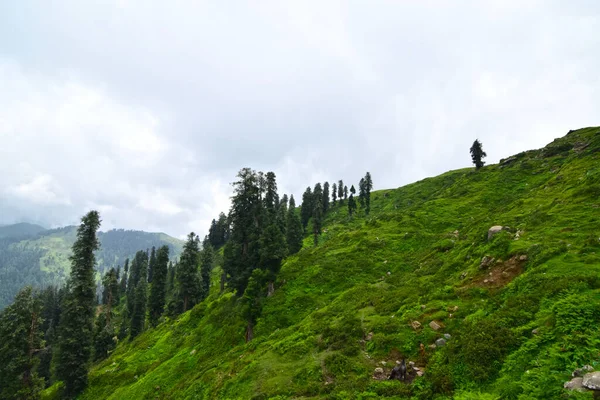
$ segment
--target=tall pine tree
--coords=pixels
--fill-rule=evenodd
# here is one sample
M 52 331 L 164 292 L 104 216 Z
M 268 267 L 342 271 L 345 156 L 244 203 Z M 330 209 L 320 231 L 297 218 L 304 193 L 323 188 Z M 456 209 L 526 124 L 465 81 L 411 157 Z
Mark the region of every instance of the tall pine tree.
M 155 268 L 154 266 L 153 280 L 150 287 L 150 293 L 148 302 L 149 314 L 149 321 L 152 326 L 156 326 L 162 314 L 163 314 L 166 300 L 167 282 L 168 267 L 169 261 L 169 247 L 165 245 L 160 247 L 156 253 Z
M 148 252 L 138 251 L 136 255 L 135 262 L 138 275 L 135 283 L 134 296 L 133 312 L 131 316 L 130 335 L 130 339 L 134 339 L 138 335 L 143 332 L 145 324 L 147 305 L 147 286 L 148 266 L 149 262 Z
M 156 262 L 156 250 L 154 246 L 153 246 L 151 250 L 151 254 L 149 259 L 148 268 L 148 283 L 152 282 L 154 270 Z
M 366 192 L 365 179 L 361 177 L 359 184 L 359 203 L 362 209 L 364 209 L 366 204 Z
M 317 246 L 318 242 L 318 238 L 321 233 L 322 226 L 323 220 L 324 209 L 322 199 L 323 201 L 323 191 L 321 187 L 320 183 L 317 183 L 313 192 L 314 199 L 313 204 L 312 222 L 313 228 L 313 235 L 314 245 Z
M 289 205 L 287 215 L 287 229 L 286 236 L 288 251 L 289 254 L 295 254 L 302 248 L 303 236 L 303 230 L 301 221 L 299 216 L 295 208 L 295 201 L 293 196 L 290 196 Z
M 470 149 L 471 156 L 473 164 L 475 165 L 477 170 L 478 170 L 485 165 L 485 161 L 481 161 L 488 155 L 483 151 L 482 144 L 478 139 L 476 139 Z
M 190 309 L 199 302 L 201 294 L 201 288 L 198 276 L 199 248 L 199 237 L 192 231 L 188 237 L 183 249 L 178 265 L 177 278 L 178 287 L 179 291 L 178 295 L 182 303 L 182 313 Z
M 200 256 L 200 264 L 201 286 L 201 301 L 207 298 L 209 294 L 210 290 L 210 275 L 214 265 L 214 251 L 212 246 L 209 241 L 205 240 L 203 244 L 202 250 Z
M 329 208 L 329 194 L 330 196 L 329 189 L 329 183 L 325 182 L 323 186 L 322 202 L 323 214 L 326 214 Z
M 101 222 L 99 212 L 91 211 L 82 218 L 82 222 L 77 231 L 77 238 L 72 248 L 73 254 L 71 258 L 71 270 L 61 316 L 59 346 L 57 365 L 57 375 L 65 384 L 65 397 L 70 398 L 80 393 L 87 385 L 88 365 L 91 353 L 95 303 L 95 284 L 94 280 L 95 256 L 94 252 L 98 249 L 100 244 L 96 234 Z
M 373 187 L 373 184 L 370 172 L 366 172 L 365 179 L 364 177 L 365 198 L 365 212 L 367 216 L 370 212 L 371 191 Z
M 35 371 L 39 361 L 35 354 L 43 347 L 43 333 L 41 329 L 42 321 L 41 315 L 42 305 L 40 297 L 29 287 L 25 287 L 16 296 L 13 303 L 0 313 L 0 399 L 34 399 L 39 398 L 39 393 L 43 389 L 44 381 Z
M 337 191 L 337 187 L 336 183 L 333 183 L 332 188 L 332 200 L 333 206 L 335 206 L 337 202 L 337 198 L 338 194 Z
M 308 187 L 303 194 L 301 208 L 301 221 L 303 230 L 306 230 L 309 221 L 312 215 L 314 206 L 314 199 L 312 191 L 310 187 Z
M 339 179 L 337 189 L 338 187 L 338 199 L 343 206 L 345 197 L 344 194 L 344 187 L 343 180 L 340 180 Z

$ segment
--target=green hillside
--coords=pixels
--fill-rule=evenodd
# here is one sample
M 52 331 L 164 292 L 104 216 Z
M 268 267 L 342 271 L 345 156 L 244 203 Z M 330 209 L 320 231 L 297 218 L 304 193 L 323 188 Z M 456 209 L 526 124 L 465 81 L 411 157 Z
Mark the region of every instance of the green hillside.
M 77 227 L 71 226 L 49 230 L 38 230 L 36 225 L 22 224 L 18 224 L 0 228 L 8 234 L 4 237 L 0 237 L 0 310 L 9 303 L 20 288 L 26 285 L 31 285 L 39 287 L 50 284 L 63 284 L 71 269 L 69 258 L 72 253 L 72 246 L 75 240 Z M 141 231 L 125 230 L 121 229 L 98 233 L 102 248 L 97 252 L 98 268 L 99 275 L 112 266 L 122 265 L 127 257 L 131 257 L 139 250 L 166 245 L 171 246 L 171 253 L 175 259 L 181 252 L 183 242 L 162 233 L 150 233 Z
M 245 323 L 236 297 L 230 292 L 219 294 L 219 267 L 214 272 L 210 298 L 175 320 L 169 320 L 132 341 L 121 343 L 110 358 L 92 368 L 88 388 L 80 399 L 279 399 L 296 398 L 366 399 L 387 398 L 527 399 L 592 398 L 591 393 L 566 393 L 562 387 L 575 368 L 588 364 L 600 369 L 600 127 L 576 130 L 538 150 L 524 152 L 477 171 L 471 168 L 452 171 L 396 189 L 373 192 L 370 217 L 348 217 L 346 208 L 337 205 L 328 212 L 323 234 L 316 248 L 308 236 L 300 253 L 287 259 L 277 280 L 275 295 L 266 299 L 252 342 L 244 343 Z M 412 360 L 424 376 L 410 375 L 411 383 L 385 380 L 398 359 Z M 45 399 L 57 396 L 57 384 L 44 392 Z M 505 227 L 488 239 L 488 230 L 493 226 Z

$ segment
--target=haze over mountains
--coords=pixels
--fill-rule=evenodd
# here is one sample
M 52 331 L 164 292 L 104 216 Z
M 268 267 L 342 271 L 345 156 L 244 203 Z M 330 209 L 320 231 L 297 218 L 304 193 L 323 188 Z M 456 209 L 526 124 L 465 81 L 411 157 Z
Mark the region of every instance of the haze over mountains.
M 69 258 L 72 253 L 71 248 L 75 240 L 76 232 L 76 226 L 70 226 L 54 229 L 47 229 L 38 225 L 26 223 L 20 223 L 11 225 L 0 226 L 0 309 L 12 301 L 13 296 L 25 285 L 32 285 L 36 287 L 42 287 L 49 284 L 63 284 L 70 271 L 70 263 Z M 141 231 L 125 230 L 111 230 L 98 233 L 102 245 L 97 253 L 98 266 L 98 277 L 111 267 L 122 266 L 126 258 L 131 258 L 138 250 L 169 245 L 173 260 L 180 254 L 183 242 L 163 233 L 150 233 Z

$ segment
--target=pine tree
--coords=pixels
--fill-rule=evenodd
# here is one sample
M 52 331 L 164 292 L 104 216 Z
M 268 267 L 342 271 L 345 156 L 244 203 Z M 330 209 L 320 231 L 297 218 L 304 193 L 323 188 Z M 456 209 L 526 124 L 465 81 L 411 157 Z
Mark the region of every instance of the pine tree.
M 151 250 L 151 254 L 149 259 L 148 268 L 148 283 L 152 282 L 154 270 L 156 262 L 156 251 L 154 245 Z
M 367 171 L 364 179 L 365 193 L 365 201 L 366 205 L 365 210 L 366 215 L 370 214 L 370 209 L 371 191 L 373 187 L 373 183 L 372 181 L 371 174 Z
M 201 289 L 200 282 L 198 278 L 199 246 L 199 237 L 192 231 L 188 236 L 187 241 L 184 246 L 178 265 L 177 277 L 177 281 L 179 292 L 179 297 L 182 302 L 182 313 L 194 307 L 200 299 L 201 293 Z
M 326 214 L 329 208 L 329 183 L 325 182 L 323 186 L 322 205 L 323 210 L 323 214 Z
M 169 258 L 169 247 L 165 245 L 160 247 L 156 253 L 155 268 L 154 266 L 153 281 L 150 287 L 150 293 L 148 301 L 149 315 L 149 321 L 152 326 L 156 326 L 160 318 L 164 311 L 166 301 L 167 281 Z
M 247 322 L 246 336 L 246 342 L 253 340 L 253 329 L 256 322 L 261 313 L 265 295 L 264 292 L 265 271 L 256 268 L 249 279 L 247 287 L 241 300 L 243 305 L 242 309 L 242 313 Z
M 262 232 L 260 243 L 260 267 L 266 271 L 265 277 L 268 283 L 268 296 L 272 295 L 274 291 L 274 282 L 276 277 L 280 270 L 282 261 L 287 253 L 287 246 L 284 235 L 276 224 L 273 222 Z
M 314 206 L 313 202 L 314 200 L 313 194 L 311 188 L 308 186 L 304 193 L 302 198 L 301 213 L 301 221 L 303 230 L 305 230 L 312 215 Z
M 37 372 L 40 377 L 44 379 L 45 387 L 49 386 L 52 382 L 51 364 L 57 338 L 57 330 L 60 318 L 62 298 L 64 294 L 64 289 L 59 290 L 56 286 L 50 285 L 40 292 L 40 299 L 42 303 L 42 310 L 41 314 L 42 322 L 40 329 L 44 334 L 45 347 L 38 353 L 40 362 L 37 368 Z
M 348 196 L 348 187 L 346 186 L 345 185 L 343 191 L 344 201 L 347 200 Z
M 283 235 L 285 235 L 287 230 L 287 212 L 289 200 L 287 194 L 284 194 L 280 201 L 277 211 L 277 223 Z
M 340 180 L 339 179 L 337 189 L 338 187 L 338 196 L 337 196 L 341 204 L 342 204 L 343 206 L 345 197 L 344 194 L 344 187 L 345 187 L 342 180 Z
M 93 344 L 94 342 L 93 360 L 97 361 L 108 357 L 109 353 L 113 350 L 116 344 L 114 340 L 115 333 L 113 317 L 113 307 L 117 304 L 118 298 L 118 292 L 119 286 L 116 271 L 112 267 L 105 275 L 102 281 L 103 285 L 102 310 L 96 319 Z
M 261 185 L 259 174 L 248 168 L 244 168 L 237 175 L 239 180 L 233 184 L 234 192 L 229 218 L 230 224 L 230 236 L 224 249 L 224 270 L 226 283 L 237 292 L 237 296 L 242 296 L 246 287 L 253 269 L 257 267 L 259 260 L 259 240 L 263 225 L 263 215 L 264 211 L 261 190 L 267 184 Z
M 337 187 L 336 183 L 333 183 L 332 188 L 332 200 L 333 206 L 335 206 L 337 202 L 337 195 L 338 195 L 337 191 Z
M 94 343 L 93 360 L 98 361 L 107 358 L 114 349 L 116 345 L 114 338 L 115 334 L 113 322 L 109 314 L 105 312 L 101 312 L 96 319 L 94 334 Z
M 302 248 L 303 236 L 303 230 L 301 221 L 299 216 L 295 208 L 295 201 L 293 197 L 294 196 L 290 196 L 289 205 L 287 215 L 287 228 L 286 237 L 288 249 L 289 254 L 295 254 Z
M 97 231 L 101 223 L 99 213 L 95 211 L 91 211 L 82 218 L 82 222 L 77 231 L 77 238 L 73 246 L 73 254 L 71 258 L 71 272 L 67 287 L 61 318 L 57 370 L 58 377 L 65 383 L 65 397 L 71 398 L 80 393 L 87 385 L 88 362 L 91 356 L 93 327 L 94 323 L 95 289 L 94 277 L 95 257 L 94 253 L 99 247 L 99 241 L 97 237 Z
M 129 257 L 125 260 L 123 272 L 121 277 L 120 286 L 120 291 L 119 289 L 120 296 L 124 296 L 126 294 L 127 290 L 127 283 L 129 268 Z
M 361 177 L 359 184 L 359 203 L 362 209 L 366 208 L 365 207 L 366 199 L 366 192 L 365 179 Z
M 357 207 L 356 203 L 354 199 L 354 195 L 352 194 L 351 194 L 348 200 L 348 208 L 349 216 L 352 217 Z
M 317 183 L 313 192 L 314 199 L 313 204 L 312 222 L 313 228 L 313 233 L 314 245 L 317 246 L 318 242 L 318 238 L 321 233 L 323 219 L 324 209 L 322 200 L 323 198 L 323 192 L 320 183 Z
M 137 336 L 144 330 L 147 307 L 147 285 L 148 267 L 149 261 L 148 252 L 138 251 L 135 258 L 134 263 L 136 267 L 137 275 L 134 281 L 135 287 L 133 294 L 134 295 L 133 310 L 131 315 L 130 330 L 130 340 L 134 339 Z
M 481 160 L 487 156 L 487 154 L 483 151 L 482 144 L 477 138 L 473 143 L 472 147 L 470 149 L 471 156 L 473 164 L 475 165 L 477 170 L 484 166 L 485 162 Z
M 201 286 L 201 301 L 207 298 L 210 292 L 210 275 L 214 265 L 214 251 L 209 241 L 205 240 L 203 246 L 200 256 L 200 264 Z
M 39 360 L 35 355 L 43 346 L 43 332 L 40 328 L 42 324 L 41 314 L 42 310 L 42 302 L 30 287 L 25 287 L 16 296 L 13 303 L 4 309 L 0 314 L 0 399 L 37 399 L 44 385 L 44 380 L 35 373 Z

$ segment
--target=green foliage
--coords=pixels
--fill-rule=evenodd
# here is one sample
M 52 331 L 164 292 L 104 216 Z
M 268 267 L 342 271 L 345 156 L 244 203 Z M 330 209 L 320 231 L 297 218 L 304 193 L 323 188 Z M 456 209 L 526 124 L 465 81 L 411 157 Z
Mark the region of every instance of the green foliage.
M 130 341 L 121 341 L 108 359 L 93 366 L 89 387 L 80 397 L 84 399 L 159 398 L 293 398 L 534 399 L 587 398 L 564 391 L 563 386 L 575 368 L 588 364 L 599 367 L 600 264 L 598 253 L 598 199 L 581 188 L 594 182 L 599 173 L 600 128 L 575 131 L 562 140 L 589 145 L 584 149 L 545 158 L 543 149 L 524 153 L 505 165 L 490 165 L 476 172 L 469 169 L 453 171 L 397 189 L 371 193 L 371 212 L 367 218 L 348 218 L 344 208 L 334 206 L 324 216 L 319 246 L 310 246 L 314 238 L 307 236 L 301 250 L 285 259 L 277 279 L 278 291 L 266 298 L 261 268 L 254 268 L 252 283 L 238 298 L 231 282 L 223 293 L 213 283 L 209 296 L 190 311 L 168 319 Z M 381 366 L 386 374 L 401 357 L 414 362 L 426 373 L 410 383 L 373 380 L 374 369 Z M 242 241 L 236 239 L 222 250 L 224 258 L 242 253 Z M 496 224 L 512 228 L 487 240 L 487 230 Z M 259 236 L 249 236 L 248 244 L 256 244 L 264 226 L 263 212 L 254 215 L 260 228 Z M 218 260 L 211 276 L 212 283 L 219 281 L 224 266 Z M 481 270 L 481 258 L 487 255 L 502 260 Z M 452 334 L 445 346 L 429 347 L 446 333 Z M 59 383 L 43 392 L 49 399 L 55 394 Z M 245 341 L 250 319 L 253 341 Z M 433 319 L 442 326 L 436 331 L 428 325 Z
M 150 292 L 148 300 L 149 317 L 149 321 L 152 326 L 156 326 L 160 317 L 164 311 L 166 299 L 167 279 L 169 256 L 169 250 L 168 246 L 162 246 L 157 251 L 152 283 L 151 282 Z
M 92 349 L 95 291 L 94 275 L 95 259 L 94 251 L 98 249 L 100 243 L 97 237 L 97 231 L 100 225 L 100 217 L 98 211 L 91 211 L 82 218 L 82 222 L 77 231 L 77 239 L 73 245 L 72 265 L 71 272 L 63 305 L 59 331 L 59 348 L 57 360 L 57 375 L 65 384 L 65 397 L 73 397 L 80 393 L 87 385 L 88 364 Z
M 476 166 L 476 169 L 479 169 L 485 165 L 485 162 L 481 160 L 487 156 L 487 154 L 483 151 L 482 146 L 482 144 L 480 143 L 478 139 L 476 139 L 473 144 L 470 150 L 471 155 L 473 164 Z
M 18 293 L 13 304 L 0 313 L 0 373 L 0 399 L 39 399 L 39 393 L 43 387 L 43 380 L 36 372 L 36 367 L 40 360 L 33 355 L 43 346 L 43 333 L 41 329 L 42 320 L 41 318 L 42 304 L 39 297 L 32 291 L 31 287 L 26 287 Z

